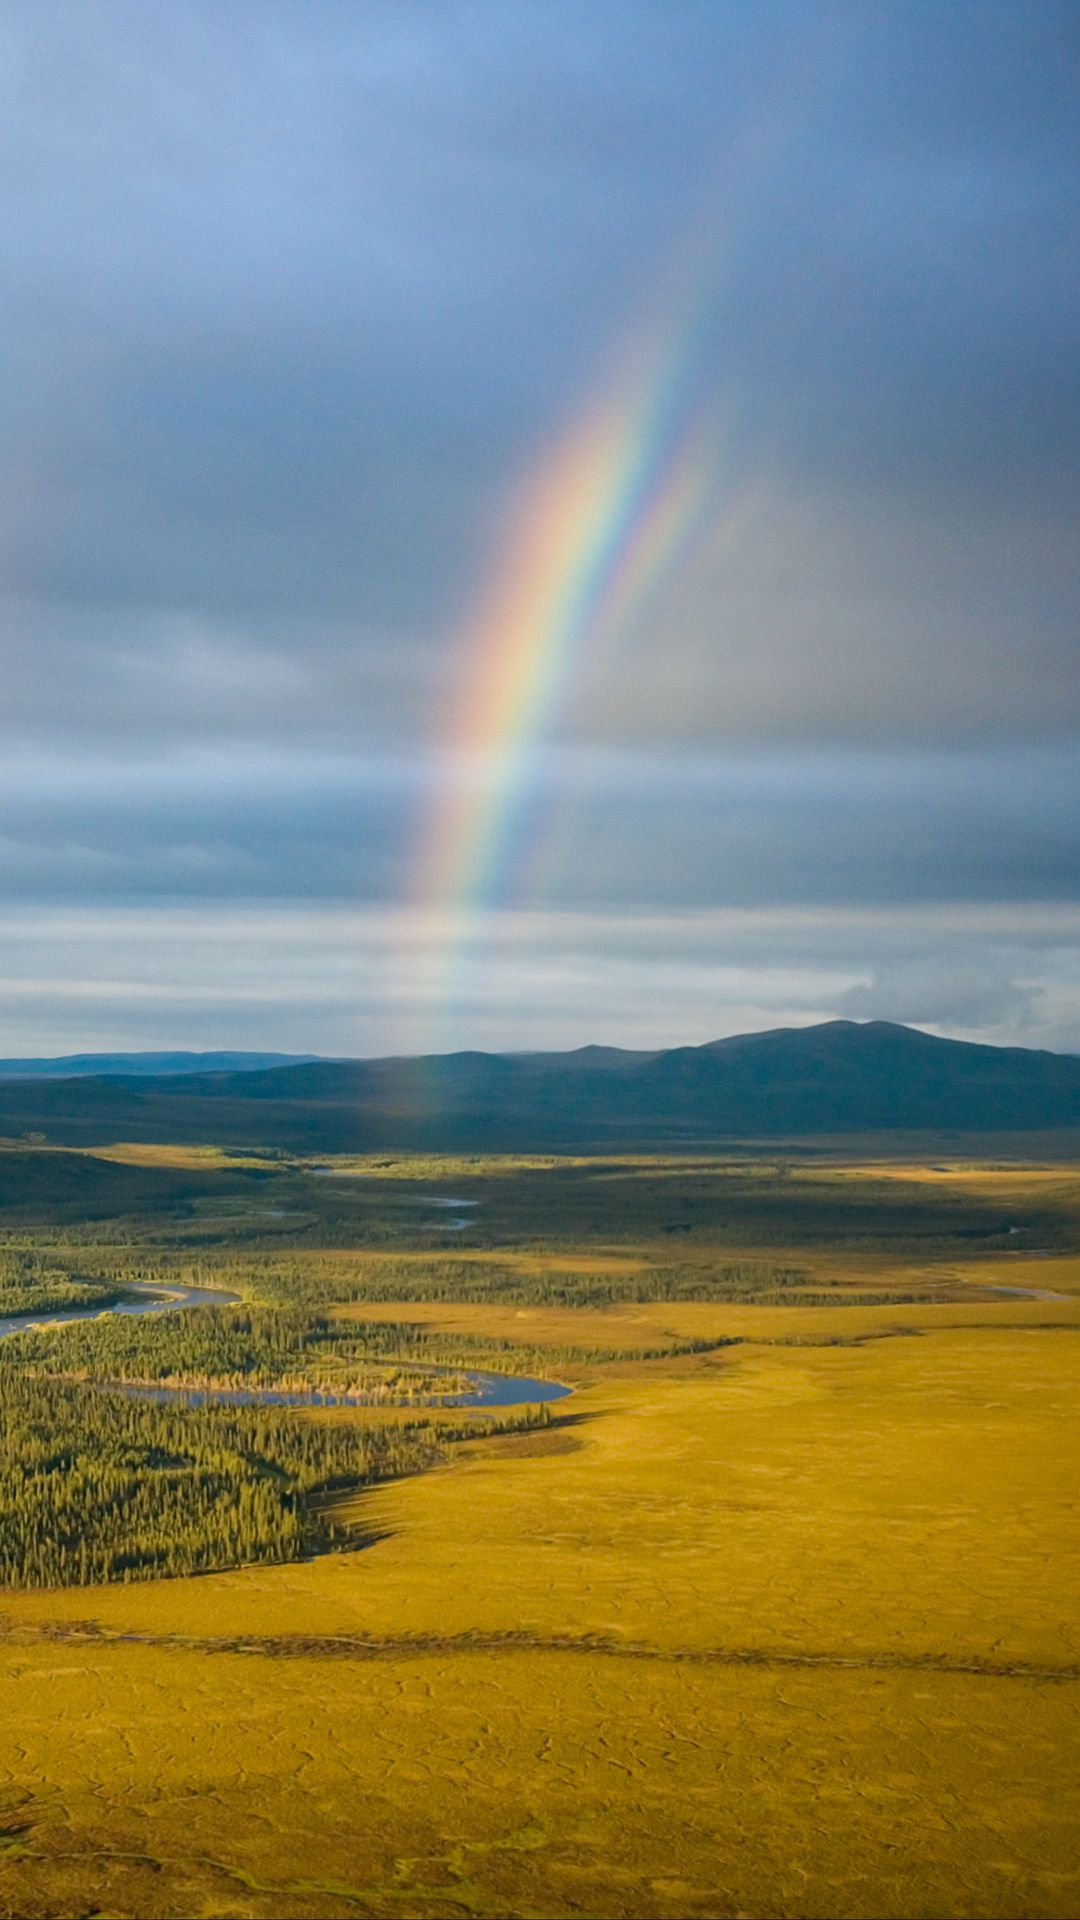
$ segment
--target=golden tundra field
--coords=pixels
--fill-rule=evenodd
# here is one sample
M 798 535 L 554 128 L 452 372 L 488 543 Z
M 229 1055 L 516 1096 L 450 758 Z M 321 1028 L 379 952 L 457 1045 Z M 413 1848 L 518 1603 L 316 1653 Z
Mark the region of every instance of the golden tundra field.
M 359 1550 L 184 1579 L 1 1594 L 0 1724 L 3 1728 L 0 1911 L 13 1916 L 655 1916 L 1075 1916 L 1080 1910 L 1080 1564 L 1077 1373 L 1080 1336 L 1080 1169 L 969 1162 L 740 1168 L 688 1161 L 343 1163 L 361 1208 L 350 1230 L 328 1215 L 324 1245 L 296 1230 L 287 1258 L 325 1292 L 349 1276 L 335 1309 L 343 1325 L 402 1318 L 440 1334 L 504 1341 L 574 1389 L 545 1428 L 454 1445 L 443 1464 L 345 1501 Z M 280 1207 L 210 1192 L 161 1241 L 192 1266 L 193 1222 L 219 1222 L 198 1240 L 198 1275 L 245 1273 L 248 1298 L 283 1259 L 288 1217 L 347 1189 L 293 1165 Z M 425 1238 L 398 1204 L 414 1183 L 475 1199 L 475 1225 Z M 201 1178 L 199 1156 L 117 1148 L 112 1167 Z M 768 1260 L 786 1281 L 703 1299 L 708 1274 Z M 104 1223 L 77 1226 L 86 1265 L 107 1266 L 119 1230 Z M 397 1418 L 350 1411 L 296 1414 L 297 1419 Z M 668 1275 L 669 1298 L 648 1299 L 650 1271 Z

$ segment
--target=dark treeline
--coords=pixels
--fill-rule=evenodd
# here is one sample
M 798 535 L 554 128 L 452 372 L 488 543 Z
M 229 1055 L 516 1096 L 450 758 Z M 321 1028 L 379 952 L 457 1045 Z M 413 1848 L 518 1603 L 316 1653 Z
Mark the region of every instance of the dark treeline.
M 160 1252 L 154 1257 L 98 1249 L 83 1251 L 82 1263 L 118 1290 L 130 1285 L 168 1286 L 180 1284 L 217 1287 L 237 1293 L 252 1303 L 317 1308 L 350 1301 L 393 1302 L 451 1302 L 598 1308 L 619 1304 L 671 1301 L 737 1301 L 763 1292 L 796 1289 L 808 1280 L 805 1269 L 771 1261 L 643 1263 L 640 1269 L 583 1270 L 575 1267 L 534 1269 L 509 1261 L 464 1259 L 437 1252 L 420 1258 L 388 1254 L 355 1258 L 344 1252 L 256 1254 L 225 1249 L 203 1252 L 200 1257 Z
M 93 1280 L 32 1249 L 0 1251 L 0 1317 L 25 1314 L 43 1314 L 62 1311 L 69 1308 L 107 1307 L 121 1297 L 124 1288 L 118 1281 Z
M 860 1289 L 835 1285 L 830 1289 L 810 1289 L 789 1293 L 766 1293 L 756 1297 L 753 1304 L 764 1306 L 837 1307 L 869 1307 L 914 1304 L 926 1305 L 955 1303 L 959 1296 L 957 1288 L 927 1288 L 920 1291 L 912 1290 Z
M 581 1271 L 570 1268 L 534 1270 L 516 1264 L 468 1261 L 448 1256 L 419 1260 L 370 1259 L 327 1276 L 331 1299 L 362 1299 L 379 1302 L 416 1300 L 542 1306 L 599 1308 L 626 1303 L 740 1300 L 764 1291 L 799 1287 L 808 1277 L 803 1270 L 767 1261 L 668 1265 L 643 1264 L 640 1270 Z M 280 1258 L 267 1267 L 260 1286 L 283 1297 L 296 1297 L 292 1287 L 301 1288 L 310 1300 L 311 1269 L 300 1266 L 292 1273 Z
M 460 1303 L 602 1309 L 619 1305 L 670 1302 L 753 1303 L 763 1305 L 871 1305 L 902 1301 L 896 1291 L 853 1292 L 847 1282 L 827 1280 L 803 1268 L 765 1258 L 734 1261 L 643 1262 L 639 1268 L 591 1270 L 551 1266 L 532 1268 L 514 1261 L 478 1260 L 433 1251 L 424 1257 L 366 1253 L 359 1258 L 344 1251 L 258 1253 L 208 1249 L 197 1258 L 167 1249 L 153 1253 L 98 1248 L 81 1250 L 82 1282 L 51 1293 L 54 1306 L 108 1304 L 134 1286 L 215 1286 L 241 1295 L 249 1303 L 314 1310 L 342 1303 Z M 35 1282 L 35 1290 L 5 1310 L 12 1313 L 42 1309 L 45 1298 L 42 1282 Z M 948 1286 L 911 1292 L 911 1300 L 952 1299 Z M 38 1257 L 57 1263 L 49 1281 L 64 1281 L 58 1266 L 66 1251 L 60 1246 Z
M 306 1553 L 354 1544 L 357 1537 L 322 1510 L 314 1497 L 421 1470 L 442 1458 L 445 1445 L 456 1439 L 547 1424 L 544 1408 L 493 1421 L 365 1425 L 356 1420 L 319 1422 L 269 1408 L 168 1406 L 87 1387 L 25 1378 L 5 1368 L 0 1374 L 0 1585 L 44 1587 L 189 1574 L 253 1562 L 293 1560 Z

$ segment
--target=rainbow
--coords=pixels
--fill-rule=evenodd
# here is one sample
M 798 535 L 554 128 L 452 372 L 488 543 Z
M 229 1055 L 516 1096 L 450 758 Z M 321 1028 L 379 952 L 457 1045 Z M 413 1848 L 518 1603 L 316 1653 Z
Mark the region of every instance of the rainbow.
M 449 1014 L 457 998 L 455 973 L 491 934 L 491 914 L 537 870 L 522 852 L 545 731 L 566 702 L 575 676 L 604 664 L 632 637 L 643 632 L 642 611 L 707 521 L 714 538 L 732 538 L 755 498 L 752 483 L 718 489 L 719 416 L 708 347 L 725 260 L 738 227 L 753 214 L 753 183 L 782 162 L 792 136 L 818 92 L 818 69 L 830 52 L 830 33 L 817 25 L 792 41 L 790 57 L 752 114 L 732 130 L 724 156 L 702 190 L 699 219 L 688 219 L 662 278 L 667 291 L 619 375 L 539 460 L 513 506 L 495 563 L 463 640 L 464 668 L 448 724 L 439 734 L 435 801 L 427 820 L 411 897 L 434 926 L 441 977 L 432 983 L 432 1006 Z
M 522 492 L 495 571 L 468 634 L 462 691 L 443 750 L 452 789 L 436 811 L 423 850 L 418 887 L 420 902 L 465 916 L 497 901 L 513 864 L 513 844 L 522 798 L 528 788 L 543 731 L 559 707 L 574 670 L 617 641 L 696 529 L 707 498 L 710 472 L 705 432 L 689 406 L 688 379 L 653 367 L 626 379 L 613 396 L 594 408 L 542 460 Z

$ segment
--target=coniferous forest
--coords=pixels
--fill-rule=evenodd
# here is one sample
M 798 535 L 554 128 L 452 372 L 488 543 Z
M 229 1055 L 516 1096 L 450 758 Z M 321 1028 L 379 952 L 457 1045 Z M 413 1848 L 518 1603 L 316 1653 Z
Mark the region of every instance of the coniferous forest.
M 29 1379 L 5 1369 L 0 1374 L 0 1585 L 50 1587 L 196 1573 L 254 1562 L 294 1560 L 308 1553 L 357 1544 L 363 1536 L 332 1518 L 315 1498 L 428 1468 L 453 1440 L 545 1423 L 544 1412 L 438 1427 L 425 1418 L 389 1425 L 318 1421 L 274 1408 L 159 1403 L 85 1385 Z

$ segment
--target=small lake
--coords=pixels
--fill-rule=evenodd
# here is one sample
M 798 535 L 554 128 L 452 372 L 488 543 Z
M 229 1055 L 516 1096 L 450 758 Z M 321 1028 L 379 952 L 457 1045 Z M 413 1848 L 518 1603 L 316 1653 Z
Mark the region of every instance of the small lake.
M 462 1231 L 475 1223 L 471 1215 L 481 1204 L 478 1200 L 439 1195 L 410 1197 L 410 1203 L 420 1209 L 433 1209 L 437 1217 L 430 1221 L 419 1220 L 418 1225 L 428 1231 Z
M 483 1203 L 479 1200 L 445 1195 L 405 1195 L 400 1204 L 421 1210 L 432 1209 L 437 1217 L 427 1222 L 421 1218 L 417 1223 L 421 1230 L 433 1232 L 460 1232 L 473 1224 L 472 1214 Z M 323 1164 L 306 1167 L 307 1174 L 317 1177 L 345 1179 L 361 1177 L 364 1170 Z

